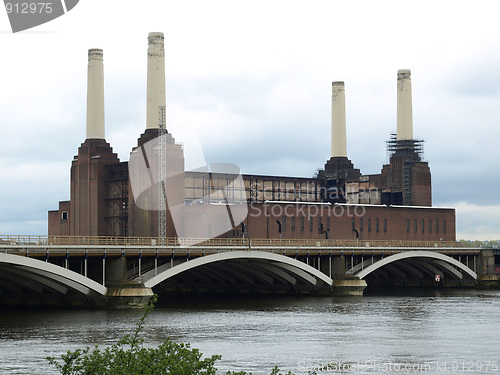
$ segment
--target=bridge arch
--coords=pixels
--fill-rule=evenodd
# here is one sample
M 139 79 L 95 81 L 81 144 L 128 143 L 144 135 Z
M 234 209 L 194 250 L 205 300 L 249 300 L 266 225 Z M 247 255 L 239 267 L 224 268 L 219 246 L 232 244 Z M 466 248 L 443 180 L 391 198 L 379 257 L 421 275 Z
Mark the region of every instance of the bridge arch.
M 105 296 L 107 288 L 100 284 L 86 277 L 68 269 L 40 260 L 22 256 L 4 253 L 0 253 L 0 288 L 6 291 L 12 301 L 3 301 L 9 304 L 23 304 L 28 301 L 15 301 L 22 295 L 28 295 L 32 298 L 38 298 L 38 304 L 52 304 L 59 305 L 62 300 L 70 304 L 84 304 L 89 296 Z
M 245 284 L 248 290 L 255 289 L 256 285 L 263 285 L 268 291 L 278 287 L 286 287 L 288 291 L 303 287 L 315 289 L 319 286 L 332 286 L 333 280 L 325 274 L 305 263 L 284 255 L 262 251 L 227 251 L 191 259 L 167 269 L 156 275 L 144 275 L 144 287 L 153 288 L 165 281 L 170 281 L 184 276 L 188 283 L 195 284 L 197 280 L 216 289 L 215 282 L 221 281 L 227 284 Z
M 452 277 L 456 279 L 462 279 L 462 273 L 469 275 L 472 279 L 476 280 L 477 276 L 476 272 L 457 260 L 447 255 L 435 252 L 417 250 L 419 251 L 408 251 L 388 256 L 366 267 L 359 271 L 359 267 L 354 271 L 354 275 L 361 279 L 365 278 L 372 273 L 385 267 L 391 267 L 396 262 L 406 261 L 399 270 L 392 268 L 393 273 L 411 273 L 422 278 L 423 272 L 430 272 L 438 275 L 443 276 L 445 272 Z

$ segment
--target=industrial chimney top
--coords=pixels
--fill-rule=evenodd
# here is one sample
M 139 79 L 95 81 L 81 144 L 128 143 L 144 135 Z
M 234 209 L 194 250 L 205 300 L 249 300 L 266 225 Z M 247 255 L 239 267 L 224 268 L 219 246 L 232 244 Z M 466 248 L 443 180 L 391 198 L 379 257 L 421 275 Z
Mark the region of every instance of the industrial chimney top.
M 152 32 L 148 33 L 148 39 L 164 39 L 164 33 L 162 32 Z
M 103 60 L 103 49 L 93 48 L 88 50 L 88 54 L 89 60 L 92 59 L 96 59 Z

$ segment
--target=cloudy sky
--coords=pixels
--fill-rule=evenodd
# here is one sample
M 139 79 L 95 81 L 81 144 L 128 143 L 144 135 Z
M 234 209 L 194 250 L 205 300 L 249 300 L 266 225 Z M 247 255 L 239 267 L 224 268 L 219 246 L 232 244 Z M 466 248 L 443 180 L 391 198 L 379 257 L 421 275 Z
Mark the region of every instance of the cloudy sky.
M 148 31 L 165 32 L 167 89 L 167 127 L 175 136 L 185 129 L 198 136 L 208 162 L 229 162 L 239 165 L 243 173 L 302 176 L 311 177 L 330 157 L 331 81 L 345 81 L 346 97 L 348 156 L 363 174 L 379 173 L 387 158 L 385 142 L 396 129 L 396 81 L 398 69 L 412 69 L 414 136 L 425 140 L 424 157 L 431 166 L 434 206 L 457 208 L 457 239 L 500 239 L 500 31 L 496 1 L 316 1 L 249 1 L 83 0 L 66 15 L 33 29 L 12 34 L 6 13 L 0 10 L 0 234 L 47 234 L 47 210 L 58 208 L 58 201 L 69 199 L 69 167 L 85 137 L 87 58 L 88 48 L 104 49 L 106 117 L 106 138 L 123 161 L 128 160 L 130 151 L 145 128 L 146 94 L 146 56 Z

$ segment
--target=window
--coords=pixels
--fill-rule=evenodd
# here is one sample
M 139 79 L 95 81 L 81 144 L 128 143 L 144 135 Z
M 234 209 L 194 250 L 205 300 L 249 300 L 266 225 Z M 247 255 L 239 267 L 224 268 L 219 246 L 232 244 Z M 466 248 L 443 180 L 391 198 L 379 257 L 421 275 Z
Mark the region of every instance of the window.
M 291 219 L 291 230 L 294 231 L 295 231 L 295 219 L 297 219 L 293 216 Z
M 282 232 L 286 232 L 286 216 L 283 216 L 282 219 Z
M 436 220 L 436 233 L 439 233 L 439 220 Z
M 411 220 L 407 219 L 407 233 L 411 232 L 410 231 L 410 221 Z
M 414 233 L 417 233 L 418 229 L 418 222 L 415 218 L 414 223 Z
M 360 218 L 360 231 L 363 231 L 363 218 Z
M 428 232 L 431 233 L 432 233 L 432 220 L 428 220 Z
M 61 214 L 61 220 L 63 221 L 67 221 L 68 219 L 68 212 L 66 211 L 62 211 Z
M 368 232 L 371 232 L 371 220 L 369 217 L 368 222 Z
M 329 231 L 330 229 L 330 217 L 328 217 L 327 220 L 326 226 L 327 226 L 326 230 Z
M 443 233 L 446 233 L 446 222 L 447 221 L 443 220 Z
M 351 228 L 353 232 L 356 228 L 355 225 L 355 218 L 352 218 L 352 228 Z
M 304 220 L 305 222 L 304 217 L 299 218 L 301 219 L 300 221 L 301 231 L 305 231 L 304 230 L 305 225 Z
M 387 232 L 387 219 L 384 219 L 384 232 Z
M 425 222 L 423 219 L 421 223 L 422 225 L 422 233 L 425 233 Z
M 313 218 L 311 218 L 313 217 L 309 218 L 309 229 L 312 233 L 313 229 Z
M 377 217 L 376 222 L 376 232 L 379 232 L 379 220 Z

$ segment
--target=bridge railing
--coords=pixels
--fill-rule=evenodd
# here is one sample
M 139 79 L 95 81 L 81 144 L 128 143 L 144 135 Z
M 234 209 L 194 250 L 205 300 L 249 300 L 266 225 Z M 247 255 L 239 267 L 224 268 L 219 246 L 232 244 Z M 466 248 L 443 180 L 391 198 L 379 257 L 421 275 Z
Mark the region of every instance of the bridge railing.
M 164 238 L 160 240 L 159 238 L 137 237 L 114 237 L 92 236 L 36 236 L 26 235 L 12 236 L 14 235 L 4 236 L 0 235 L 0 245 L 10 245 L 29 246 L 33 245 L 48 246 L 156 246 L 160 245 L 169 246 L 179 246 L 177 238 Z
M 188 247 L 240 247 L 246 249 L 272 247 L 326 247 L 343 248 L 356 247 L 375 248 L 379 247 L 388 248 L 402 247 L 407 248 L 420 248 L 465 247 L 462 243 L 454 241 L 414 241 L 392 240 L 373 240 L 367 241 L 357 240 L 315 239 L 271 239 L 215 238 L 184 239 L 180 240 L 174 237 L 163 238 L 147 237 L 110 237 L 76 236 L 60 236 L 0 235 L 0 247 L 6 246 L 111 246 L 172 247 L 186 247 L 186 243 L 195 244 Z

